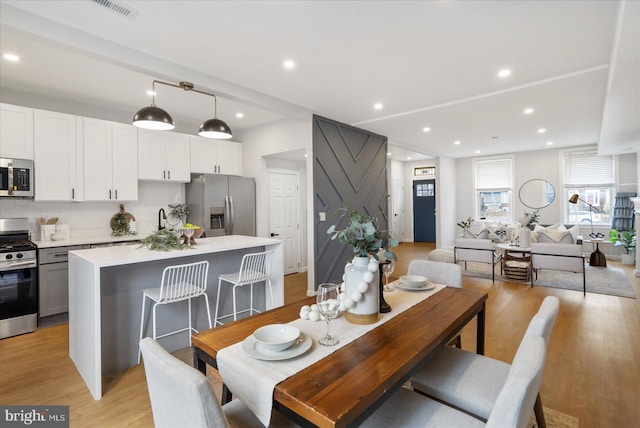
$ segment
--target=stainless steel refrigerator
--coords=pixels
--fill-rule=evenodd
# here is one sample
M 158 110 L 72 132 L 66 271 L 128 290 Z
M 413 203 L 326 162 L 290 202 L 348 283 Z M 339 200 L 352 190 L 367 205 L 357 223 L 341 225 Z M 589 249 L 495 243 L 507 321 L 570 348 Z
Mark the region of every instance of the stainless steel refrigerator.
M 186 202 L 189 208 L 188 222 L 205 228 L 205 236 L 241 235 L 256 236 L 256 199 L 255 180 L 251 178 L 234 176 L 203 174 L 192 174 L 190 183 L 186 184 Z

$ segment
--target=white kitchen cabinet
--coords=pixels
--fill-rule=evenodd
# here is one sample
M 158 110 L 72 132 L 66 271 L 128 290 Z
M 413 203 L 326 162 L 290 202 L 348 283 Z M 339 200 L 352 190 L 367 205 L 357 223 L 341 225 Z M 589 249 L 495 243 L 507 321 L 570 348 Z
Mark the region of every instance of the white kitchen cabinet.
M 178 182 L 190 182 L 190 152 L 189 135 L 164 131 L 153 131 L 142 129 L 138 129 L 138 178 L 141 180 L 164 180 Z
M 15 159 L 25 159 L 34 160 L 34 155 L 33 113 L 33 109 L 24 107 L 7 104 L 0 104 L 0 157 Z
M 137 134 L 137 129 L 130 125 L 89 118 L 82 118 L 83 128 L 84 168 L 84 200 L 104 201 L 115 200 L 137 200 L 138 161 Z
M 35 177 L 35 201 L 74 201 L 83 200 L 84 195 L 83 188 L 82 143 L 81 145 L 82 129 L 76 116 L 60 113 L 35 109 L 34 114 L 34 155 Z
M 241 176 L 243 172 L 242 161 L 242 147 L 241 143 L 225 140 L 219 140 L 211 139 L 195 136 L 191 136 L 191 173 L 198 173 L 236 175 Z

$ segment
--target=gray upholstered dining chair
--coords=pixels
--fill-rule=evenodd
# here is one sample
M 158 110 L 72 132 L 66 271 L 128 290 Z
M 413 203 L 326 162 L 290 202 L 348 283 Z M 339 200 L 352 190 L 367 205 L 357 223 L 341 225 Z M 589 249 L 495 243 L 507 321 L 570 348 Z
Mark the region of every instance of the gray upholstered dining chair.
M 247 428 L 263 426 L 246 405 L 236 399 L 220 407 L 218 401 L 207 378 L 197 370 L 176 358 L 165 350 L 152 338 L 147 337 L 141 340 L 140 347 L 143 357 L 145 371 L 155 426 L 156 428 L 195 427 L 202 428 L 213 427 L 217 428 L 230 427 Z M 270 427 L 297 427 L 297 425 L 282 415 L 274 411 L 272 417 Z
M 367 428 L 386 428 L 391 426 L 404 427 L 437 427 L 466 428 L 479 427 L 502 428 L 526 428 L 530 415 L 530 410 L 533 406 L 541 384 L 546 352 L 545 340 L 540 336 L 533 334 L 526 336 L 522 343 L 488 417 L 486 423 L 464 412 L 402 387 L 387 400 L 360 426 Z
M 414 389 L 434 398 L 485 420 L 489 418 L 513 367 L 506 363 L 488 357 L 449 347 L 445 347 L 424 366 L 411 380 Z M 541 336 L 547 346 L 559 311 L 559 299 L 554 296 L 548 296 L 543 301 L 538 311 L 530 322 L 523 339 L 514 359 L 514 363 L 523 351 L 523 345 L 527 337 L 534 335 Z M 545 424 L 541 401 L 538 393 L 535 401 L 527 410 L 534 409 L 539 426 L 544 428 Z
M 465 271 L 467 267 L 467 262 L 472 262 L 487 263 L 491 265 L 492 269 L 492 281 L 495 281 L 495 265 L 500 264 L 502 275 L 502 254 L 498 254 L 493 247 L 493 242 L 489 239 L 456 238 L 455 242 L 454 251 L 454 264 L 462 260 L 465 264 Z
M 462 268 L 457 264 L 426 260 L 417 259 L 410 262 L 407 271 L 407 275 L 419 275 L 427 277 L 432 282 L 458 288 L 462 288 Z M 462 347 L 460 332 L 449 342 L 458 348 Z

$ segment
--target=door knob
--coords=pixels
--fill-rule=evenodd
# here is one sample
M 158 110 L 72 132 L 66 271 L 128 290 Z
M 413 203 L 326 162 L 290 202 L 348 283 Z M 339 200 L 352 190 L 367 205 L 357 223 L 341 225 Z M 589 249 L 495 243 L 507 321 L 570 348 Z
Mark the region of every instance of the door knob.
M 270 234 L 271 237 L 278 236 L 279 236 L 279 234 L 273 233 Z

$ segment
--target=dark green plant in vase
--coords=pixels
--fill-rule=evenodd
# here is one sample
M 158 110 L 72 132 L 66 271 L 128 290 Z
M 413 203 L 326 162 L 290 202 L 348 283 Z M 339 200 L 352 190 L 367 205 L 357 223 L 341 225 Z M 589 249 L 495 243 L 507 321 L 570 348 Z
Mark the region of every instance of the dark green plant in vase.
M 384 257 L 389 260 L 396 260 L 396 257 L 391 248 L 398 245 L 398 241 L 390 236 L 388 232 L 383 230 L 379 230 L 377 216 L 370 216 L 364 215 L 355 210 L 349 210 L 348 206 L 345 201 L 344 206 L 336 210 L 336 217 L 342 212 L 347 224 L 345 228 L 340 230 L 336 229 L 336 225 L 332 225 L 327 231 L 327 234 L 332 234 L 331 240 L 338 238 L 341 243 L 350 245 L 353 249 L 353 253 L 350 258 L 351 261 L 355 257 L 365 257 L 372 256 L 378 261 L 378 253 L 380 249 L 384 249 Z

